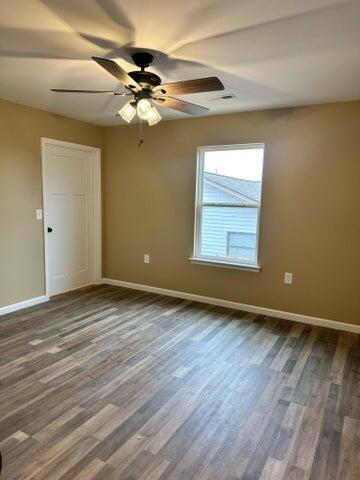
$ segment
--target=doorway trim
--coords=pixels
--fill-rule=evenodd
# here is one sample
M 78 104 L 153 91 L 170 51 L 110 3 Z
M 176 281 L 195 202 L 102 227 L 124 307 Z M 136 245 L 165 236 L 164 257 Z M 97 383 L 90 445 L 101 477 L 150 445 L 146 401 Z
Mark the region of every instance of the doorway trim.
M 42 188 L 43 214 L 44 262 L 45 284 L 45 296 L 50 297 L 50 275 L 49 250 L 47 230 L 47 204 L 46 200 L 47 196 L 45 178 L 45 171 L 44 164 L 46 152 L 46 147 L 51 146 L 57 146 L 83 150 L 91 154 L 91 166 L 93 174 L 92 197 L 92 222 L 93 226 L 92 239 L 93 248 L 91 253 L 93 257 L 94 264 L 92 281 L 95 285 L 101 283 L 102 263 L 102 229 L 101 186 L 101 149 L 97 147 L 93 147 L 44 137 L 41 137 L 41 144 Z

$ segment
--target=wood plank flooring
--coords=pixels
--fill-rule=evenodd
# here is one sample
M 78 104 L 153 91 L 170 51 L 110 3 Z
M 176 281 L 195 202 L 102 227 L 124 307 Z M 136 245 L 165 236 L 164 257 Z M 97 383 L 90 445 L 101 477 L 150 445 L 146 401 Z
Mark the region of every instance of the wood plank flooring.
M 136 291 L 101 285 L 56 297 L 50 302 L 0 318 L 0 448 L 3 458 L 3 479 L 10 480 L 360 480 L 360 343 L 357 335 L 298 324 L 272 318 Z

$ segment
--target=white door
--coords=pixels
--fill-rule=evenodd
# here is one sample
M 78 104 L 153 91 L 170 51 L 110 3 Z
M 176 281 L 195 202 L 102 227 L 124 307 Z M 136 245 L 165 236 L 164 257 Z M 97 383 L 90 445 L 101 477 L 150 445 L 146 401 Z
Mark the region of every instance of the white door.
M 87 147 L 76 146 L 62 142 L 50 142 L 43 143 L 43 172 L 45 212 L 44 218 L 47 284 L 49 295 L 54 295 L 94 283 L 95 279 L 94 230 L 94 173 L 93 152 Z

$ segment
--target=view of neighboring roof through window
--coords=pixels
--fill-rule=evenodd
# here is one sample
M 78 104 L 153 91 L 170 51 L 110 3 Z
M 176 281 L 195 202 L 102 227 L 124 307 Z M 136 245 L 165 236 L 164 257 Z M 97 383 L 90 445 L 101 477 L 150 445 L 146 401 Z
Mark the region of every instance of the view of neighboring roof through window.
M 245 144 L 240 145 L 200 147 L 198 155 L 197 189 L 194 252 L 192 260 L 209 263 L 228 264 L 232 266 L 242 266 L 253 269 L 258 270 L 258 239 L 264 148 L 264 144 Z

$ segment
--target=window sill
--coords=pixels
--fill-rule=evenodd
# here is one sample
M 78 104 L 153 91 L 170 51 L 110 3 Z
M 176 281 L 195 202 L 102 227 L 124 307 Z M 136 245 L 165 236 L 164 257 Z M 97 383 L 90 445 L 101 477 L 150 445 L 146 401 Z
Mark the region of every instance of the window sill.
M 259 272 L 262 268 L 258 265 L 254 265 L 244 264 L 229 262 L 218 260 L 207 259 L 199 258 L 195 258 L 193 257 L 189 259 L 191 263 L 205 265 L 220 267 L 235 269 L 237 269 L 254 272 Z

